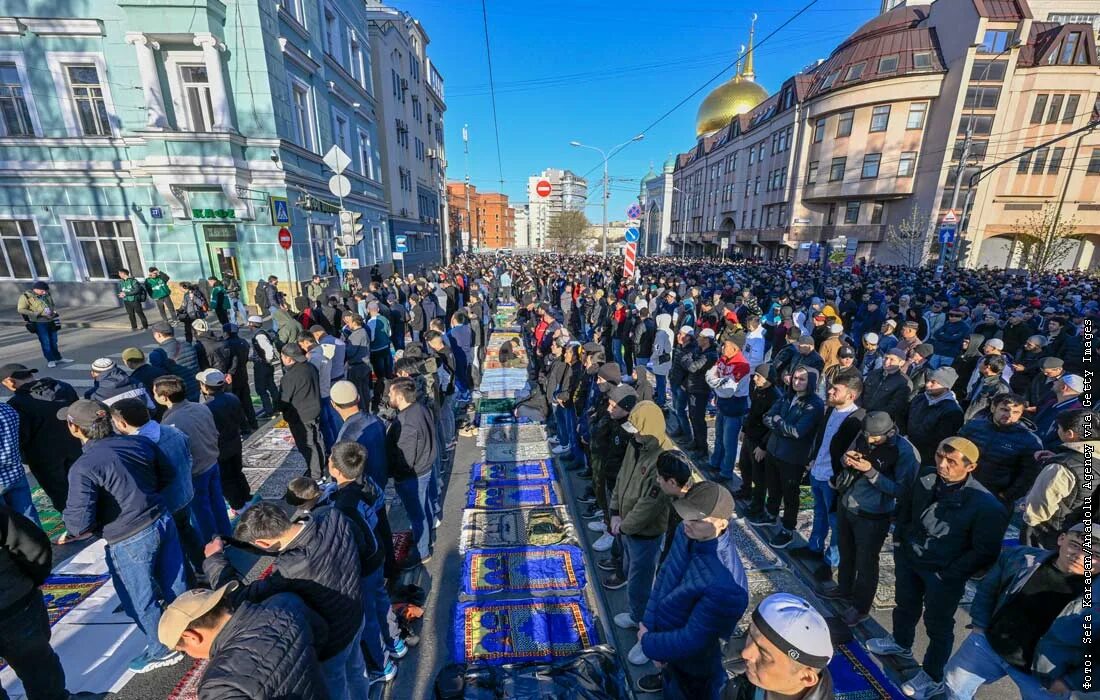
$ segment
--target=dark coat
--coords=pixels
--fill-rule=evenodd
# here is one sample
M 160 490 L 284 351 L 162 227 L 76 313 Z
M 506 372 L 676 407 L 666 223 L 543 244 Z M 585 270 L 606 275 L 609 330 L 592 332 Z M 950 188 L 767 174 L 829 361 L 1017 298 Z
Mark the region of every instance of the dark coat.
M 184 382 L 187 399 L 198 403 L 200 392 L 196 376 L 200 369 L 195 348 L 192 344 L 181 341 L 175 338 L 170 338 L 160 343 L 160 347 L 152 351 L 149 355 L 149 363 L 181 378 Z
M 319 374 L 317 369 L 310 362 L 302 361 L 284 367 L 282 380 L 280 384 L 279 407 L 288 422 L 298 422 L 306 424 L 318 419 L 321 411 Z
M 895 418 L 903 416 L 909 402 L 911 383 L 902 371 L 898 371 L 888 375 L 882 367 L 870 372 L 865 379 L 864 388 L 859 400 L 861 406 L 868 412 L 883 411 Z
M 205 405 L 212 413 L 218 434 L 219 459 L 234 458 L 242 454 L 242 446 L 241 427 L 247 425 L 247 420 L 241 402 L 237 396 L 225 390 L 213 396 Z
M 20 449 L 24 461 L 31 466 L 62 460 L 68 466 L 82 454 L 80 442 L 70 434 L 65 422 L 57 418 L 58 409 L 72 405 L 79 397 L 70 385 L 52 378 L 45 377 L 23 385 L 11 397 L 9 404 L 19 415 Z
M 750 391 L 749 409 L 745 416 L 742 429 L 746 436 L 752 441 L 754 445 L 762 447 L 766 442 L 768 435 L 769 429 L 763 422 L 764 417 L 781 396 L 780 390 L 773 384 L 761 388 L 756 386 L 755 380 L 749 380 L 753 382 Z
M 823 418 L 824 406 L 822 399 L 816 394 L 817 373 L 810 371 L 806 394 L 799 396 L 792 394 L 785 396 L 775 403 L 762 421 L 770 430 L 766 449 L 768 454 L 782 461 L 795 464 L 804 465 L 808 463 L 813 436 L 816 432 Z
M 37 594 L 36 587 L 44 583 L 50 572 L 52 563 L 52 551 L 49 539 L 37 524 L 0 503 L 0 613 L 32 594 Z
M 930 465 L 934 463 L 935 450 L 943 439 L 956 435 L 963 424 L 963 412 L 957 401 L 953 392 L 949 391 L 933 400 L 924 391 L 913 398 L 909 405 L 904 432 L 919 453 L 921 465 Z
M 1035 480 L 1038 473 L 1038 467 L 1033 456 L 1036 451 L 1042 449 L 1042 443 L 1031 428 L 1022 421 L 1006 427 L 999 427 L 988 415 L 968 420 L 957 434 L 970 440 L 979 448 L 980 454 L 978 467 L 973 474 L 974 478 L 993 494 L 1006 503 L 1010 503 L 1025 495 Z
M 430 473 L 438 450 L 438 436 L 435 431 L 435 421 L 428 408 L 418 401 L 398 413 L 395 419 L 390 425 L 386 434 L 386 450 L 389 463 L 389 475 L 395 481 L 402 481 Z

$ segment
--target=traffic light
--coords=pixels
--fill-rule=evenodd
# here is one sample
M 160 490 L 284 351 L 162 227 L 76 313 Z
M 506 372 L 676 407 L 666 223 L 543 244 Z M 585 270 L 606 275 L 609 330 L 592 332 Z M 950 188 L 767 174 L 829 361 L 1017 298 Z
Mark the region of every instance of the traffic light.
M 953 239 L 942 243 L 944 249 L 942 259 L 945 263 L 950 264 L 953 262 L 955 253 L 955 242 Z
M 337 256 L 342 257 L 347 257 L 351 247 L 360 243 L 363 239 L 363 224 L 359 223 L 363 213 L 347 210 L 340 210 L 338 216 L 341 229 L 334 242 L 334 249 Z
M 961 265 L 965 265 L 969 255 L 969 250 L 971 245 L 971 241 L 964 239 L 959 239 L 957 242 L 955 252 L 955 258 Z

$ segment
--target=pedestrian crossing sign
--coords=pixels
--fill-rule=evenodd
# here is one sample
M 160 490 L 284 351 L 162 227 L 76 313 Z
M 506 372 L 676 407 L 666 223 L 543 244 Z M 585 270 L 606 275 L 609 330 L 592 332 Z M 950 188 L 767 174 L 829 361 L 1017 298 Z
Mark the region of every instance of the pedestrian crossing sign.
M 272 225 L 285 226 L 291 224 L 291 220 L 288 201 L 285 197 L 270 196 L 270 205 L 272 221 Z

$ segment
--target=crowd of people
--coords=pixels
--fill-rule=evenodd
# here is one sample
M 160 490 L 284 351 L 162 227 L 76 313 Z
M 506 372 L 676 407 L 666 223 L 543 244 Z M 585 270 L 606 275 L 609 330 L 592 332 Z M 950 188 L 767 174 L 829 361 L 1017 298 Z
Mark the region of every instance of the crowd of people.
M 147 299 L 155 302 L 162 320 L 149 326 L 157 349 L 129 348 L 92 364 L 93 386 L 82 399 L 71 386 L 18 363 L 0 367 L 0 382 L 14 394 L 0 413 L 0 649 L 34 700 L 67 697 L 38 586 L 50 571 L 51 547 L 37 523 L 27 470 L 65 520 L 64 542 L 103 537 L 114 587 L 148 644 L 129 667 L 138 674 L 192 658 L 209 659 L 198 696 L 363 698 L 370 683 L 390 681 L 408 648 L 394 626 L 387 586 L 399 573 L 383 493 L 391 479 L 413 531 L 412 567 L 431 559 L 445 480 L 479 380 L 498 302 L 515 300 L 531 390 L 516 403 L 515 415 L 548 422 L 555 457 L 592 483 L 580 498 L 607 589 L 626 588 L 628 603 L 612 622 L 638 632 L 628 662 L 658 666 L 637 688 L 671 697 L 831 697 L 828 623 L 811 604 L 787 593 L 768 598 L 752 612 L 739 674 L 729 677 L 723 646 L 749 607 L 746 577 L 729 528 L 735 519 L 752 523 L 776 550 L 801 546 L 796 527 L 804 484 L 813 494 L 812 528 L 804 548 L 814 556 L 817 594 L 841 603 L 843 625 L 868 625 L 884 541 L 893 532 L 896 598 L 891 632 L 866 643 L 874 654 L 912 658 L 917 624 L 923 619 L 929 642 L 918 672 L 901 686 L 911 697 L 971 698 L 980 686 L 1008 675 L 1026 697 L 1065 697 L 1086 687 L 1081 638 L 1086 557 L 1094 547 L 1091 463 L 1095 412 L 1090 397 L 1091 332 L 1099 309 L 1096 278 L 1075 271 L 1037 276 L 994 270 L 948 272 L 859 264 L 852 268 L 759 261 L 644 259 L 634 280 L 619 278 L 599 256 L 459 257 L 452 265 L 416 275 L 344 279 L 341 288 L 315 277 L 291 300 L 272 276 L 252 290 L 258 314 L 243 309 L 239 282 L 179 283 L 183 303 L 173 304 L 164 273 L 153 269 L 142 283 L 120 270 L 119 294 L 136 331 Z M 244 440 L 266 418 L 284 419 L 305 466 L 282 500 L 259 500 L 244 475 Z M 51 367 L 58 363 L 56 309 L 43 282 L 19 301 Z M 968 580 L 980 578 L 969 637 L 955 647 L 955 615 Z M 233 549 L 275 560 L 263 578 L 242 570 Z M 1019 546 L 1003 546 L 1009 526 L 1019 529 Z

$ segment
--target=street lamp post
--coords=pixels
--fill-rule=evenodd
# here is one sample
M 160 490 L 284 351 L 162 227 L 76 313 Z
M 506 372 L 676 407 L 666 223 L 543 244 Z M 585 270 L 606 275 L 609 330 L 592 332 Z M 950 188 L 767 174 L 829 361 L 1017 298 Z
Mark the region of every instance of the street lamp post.
M 606 152 L 599 148 L 587 145 L 575 140 L 570 142 L 570 146 L 590 149 L 599 153 L 603 159 L 603 192 L 602 197 L 603 201 L 602 206 L 602 256 L 607 257 L 607 249 L 608 227 L 607 204 L 609 197 L 609 185 L 608 162 L 609 154 L 612 154 L 624 146 L 632 142 L 642 140 L 645 134 L 639 134 L 631 139 L 610 149 Z

